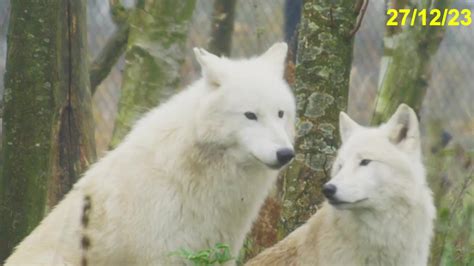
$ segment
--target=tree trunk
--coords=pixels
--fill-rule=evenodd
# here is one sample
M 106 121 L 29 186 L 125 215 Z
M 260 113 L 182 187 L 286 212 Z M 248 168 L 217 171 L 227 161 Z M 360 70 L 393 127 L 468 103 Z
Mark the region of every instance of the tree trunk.
M 339 112 L 346 109 L 349 85 L 349 79 L 352 62 L 353 40 L 353 32 L 359 10 L 353 2 L 340 0 L 336 1 L 328 0 L 322 1 L 308 0 L 303 3 L 303 15 L 298 36 L 298 48 L 296 58 L 296 70 L 291 59 L 287 62 L 286 78 L 290 85 L 295 88 L 295 94 L 297 102 L 297 135 L 295 144 L 296 158 L 278 180 L 277 195 L 268 197 L 251 232 L 247 239 L 244 248 L 244 260 L 248 260 L 266 248 L 276 243 L 306 221 L 310 216 L 316 212 L 317 206 L 323 199 L 320 189 L 329 178 L 328 171 L 330 167 L 339 143 L 338 136 L 338 120 Z
M 436 27 L 422 26 L 419 22 L 416 26 L 403 28 L 397 27 L 387 27 L 384 42 L 384 53 L 381 64 L 381 73 L 379 79 L 379 94 L 372 119 L 372 124 L 378 124 L 389 118 L 401 102 L 411 106 L 418 113 L 422 105 L 431 77 L 431 61 L 438 49 L 445 33 L 445 27 Z M 443 131 L 439 123 L 431 121 L 426 138 L 431 150 L 427 152 L 426 161 L 428 180 L 433 191 L 438 214 L 435 236 L 432 243 L 430 265 L 440 265 L 445 249 L 448 228 L 453 219 L 453 210 L 455 202 L 450 202 L 452 198 L 449 194 L 451 181 L 445 171 L 447 165 L 452 166 L 453 154 L 446 151 L 444 140 L 439 136 L 443 136 Z M 442 10 L 450 6 L 451 1 L 447 0 L 437 1 L 422 1 L 421 6 L 415 6 L 410 9 L 436 8 Z M 408 0 L 391 1 L 393 8 L 407 8 Z M 449 167 L 454 169 L 457 167 Z
M 179 70 L 185 54 L 185 44 L 190 20 L 195 4 L 195 0 L 189 1 L 159 0 L 145 1 L 137 1 L 137 6 L 132 12 L 130 19 L 131 24 L 126 55 L 126 67 L 123 78 L 123 82 L 116 123 L 111 143 L 112 148 L 116 146 L 129 131 L 131 127 L 140 115 L 157 105 L 162 100 L 167 98 L 176 91 L 179 84 Z
M 384 54 L 381 61 L 381 71 L 379 79 L 379 85 L 378 96 L 372 121 L 373 124 L 378 124 L 388 119 L 401 103 L 407 104 L 411 107 L 418 113 L 421 107 L 431 76 L 431 60 L 437 51 L 445 33 L 445 27 L 438 27 L 422 26 L 420 22 L 413 27 L 407 27 L 403 29 L 396 27 L 387 27 L 386 34 L 384 41 Z M 435 8 L 443 10 L 447 8 L 449 0 L 434 1 L 432 8 L 431 1 L 423 1 L 424 5 L 416 8 L 419 10 Z M 407 1 L 393 1 L 393 5 L 397 8 L 406 8 Z
M 217 55 L 222 56 L 229 56 L 231 52 L 232 36 L 234 25 L 234 16 L 235 12 L 236 0 L 215 0 L 214 3 L 212 18 L 211 31 L 209 45 L 209 51 Z
M 298 32 L 297 28 L 300 23 L 301 19 L 301 15 L 303 0 L 285 0 L 284 12 L 285 16 L 284 25 L 284 38 L 288 45 L 288 56 L 290 61 L 294 63 L 296 60 L 296 54 L 298 43 Z
M 283 237 L 305 222 L 310 216 L 316 212 L 317 206 L 324 200 L 319 188 L 330 178 L 328 172 L 339 144 L 338 131 L 338 120 L 339 112 L 346 109 L 353 49 L 353 36 L 349 33 L 354 29 L 358 12 L 354 10 L 354 3 L 350 1 L 338 0 L 308 1 L 303 4 L 303 16 L 300 30 L 297 57 L 295 94 L 297 101 L 297 136 L 295 144 L 296 155 L 294 160 L 282 177 L 279 186 L 279 191 L 282 204 L 282 212 L 278 230 L 279 238 Z
M 12 1 L 8 40 L 7 61 L 5 79 L 3 128 L 3 172 L 0 183 L 0 261 L 4 260 L 10 253 L 13 247 L 29 233 L 43 217 L 48 208 L 56 204 L 69 189 L 83 171 L 95 158 L 94 135 L 87 66 L 86 41 L 86 7 L 84 1 L 64 0 L 51 0 L 46 3 L 34 1 Z

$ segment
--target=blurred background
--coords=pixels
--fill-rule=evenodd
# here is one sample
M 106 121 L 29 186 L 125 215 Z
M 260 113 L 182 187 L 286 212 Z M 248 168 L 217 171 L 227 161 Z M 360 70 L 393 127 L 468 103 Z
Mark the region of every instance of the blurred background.
M 434 191 L 439 214 L 437 232 L 433 250 L 437 254 L 431 265 L 474 265 L 474 245 L 473 192 L 472 177 L 474 145 L 474 88 L 473 84 L 474 66 L 474 24 L 469 26 L 447 27 L 440 38 L 439 46 L 430 59 L 428 85 L 419 112 L 428 169 L 430 183 Z M 353 58 L 351 67 L 347 111 L 355 120 L 363 124 L 370 124 L 377 102 L 378 92 L 382 82 L 382 58 L 384 54 L 384 42 L 389 34 L 385 26 L 387 6 L 398 1 L 371 1 L 354 39 Z M 283 0 L 265 1 L 253 0 L 237 1 L 235 5 L 231 41 L 230 57 L 245 57 L 259 54 L 275 42 L 289 39 L 297 35 L 287 23 L 299 21 L 297 10 L 301 8 L 301 1 L 296 1 L 296 8 Z M 119 112 L 118 108 L 124 86 L 124 74 L 127 64 L 123 52 L 111 67 L 110 72 L 101 80 L 92 96 L 92 112 L 95 125 L 95 148 L 99 158 L 113 145 L 113 134 Z M 208 48 L 216 17 L 214 1 L 206 0 L 197 0 L 193 8 L 188 29 L 184 30 L 185 34 L 183 58 L 177 70 L 179 81 L 173 83 L 180 89 L 199 77 L 200 72 L 192 53 L 192 48 L 196 46 Z M 133 0 L 121 1 L 120 9 L 110 8 L 117 1 L 87 0 L 87 59 L 90 64 L 100 56 L 109 41 L 124 23 L 120 18 L 120 12 L 134 9 L 136 4 Z M 11 3 L 7 0 L 1 0 L 0 8 L 0 97 L 3 97 L 7 45 L 6 41 Z M 451 8 L 474 10 L 474 2 L 467 0 L 450 1 Z M 133 46 L 129 37 L 127 51 Z M 141 37 L 137 37 L 137 43 L 145 43 Z M 166 99 L 170 94 L 159 98 L 160 102 Z M 130 36 L 134 35 L 132 26 Z
M 432 64 L 433 70 L 428 92 L 424 100 L 422 109 L 424 120 L 439 120 L 443 127 L 468 149 L 473 149 L 474 145 L 473 133 L 474 129 L 474 89 L 470 78 L 474 72 L 474 26 L 467 27 L 448 27 L 440 47 L 435 56 Z M 383 52 L 383 40 L 385 29 L 385 4 L 381 1 L 373 1 L 369 5 L 363 22 L 355 38 L 354 53 L 350 83 L 350 99 L 348 109 L 349 113 L 362 123 L 367 123 L 372 112 L 377 91 L 380 63 Z M 284 0 L 267 1 L 249 0 L 236 3 L 231 53 L 231 57 L 241 57 L 259 54 L 275 42 L 284 40 Z M 94 117 L 96 124 L 96 142 L 99 155 L 106 150 L 112 134 L 120 91 L 124 61 L 123 56 L 114 67 L 109 75 L 100 85 L 93 97 Z M 198 0 L 193 13 L 186 44 L 186 56 L 182 72 L 182 87 L 197 78 L 199 74 L 198 66 L 194 60 L 192 50 L 195 46 L 206 47 L 209 40 L 213 7 L 212 1 Z M 115 31 L 117 26 L 112 20 L 108 1 L 89 0 L 87 4 L 88 10 L 87 32 L 88 36 L 89 60 L 95 58 Z M 6 39 L 9 10 L 9 1 L 0 1 L 0 92 L 3 92 L 3 74 L 5 70 L 6 54 Z M 453 8 L 473 10 L 474 2 L 467 1 L 453 1 Z M 122 1 L 126 7 L 133 7 L 133 1 Z

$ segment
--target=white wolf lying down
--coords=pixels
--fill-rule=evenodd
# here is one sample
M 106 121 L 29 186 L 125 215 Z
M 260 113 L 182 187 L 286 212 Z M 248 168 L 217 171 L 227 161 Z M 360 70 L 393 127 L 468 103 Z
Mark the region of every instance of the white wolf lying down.
M 280 168 L 292 159 L 295 111 L 294 97 L 283 78 L 284 65 L 287 49 L 286 43 L 277 43 L 261 56 L 245 60 L 232 60 L 215 56 L 201 49 L 194 50 L 203 71 L 203 78 L 152 111 L 139 121 L 121 144 L 92 167 L 65 198 L 17 248 L 14 254 L 7 260 L 6 265 L 86 265 L 174 265 L 183 261 L 168 254 L 181 248 L 196 250 L 209 248 L 220 242 L 229 244 L 235 257 Z
M 331 180 L 323 186 L 323 192 L 328 200 L 320 210 L 304 225 L 297 229 L 275 246 L 264 251 L 246 265 L 272 266 L 307 265 L 321 266 L 350 265 L 409 266 L 422 266 L 427 264 L 435 214 L 431 191 L 426 184 L 425 173 L 421 158 L 418 122 L 414 111 L 403 103 L 387 123 L 376 128 L 365 128 L 355 123 L 344 113 L 340 113 L 340 132 L 343 143 L 333 166 Z

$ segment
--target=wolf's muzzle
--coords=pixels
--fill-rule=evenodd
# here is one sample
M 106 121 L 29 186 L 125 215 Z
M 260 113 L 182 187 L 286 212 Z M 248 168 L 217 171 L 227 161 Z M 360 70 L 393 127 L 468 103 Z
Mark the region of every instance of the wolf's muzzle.
M 294 156 L 294 152 L 292 149 L 286 148 L 281 148 L 283 149 L 279 149 L 276 154 L 277 156 L 277 160 L 280 168 L 286 164 L 291 161 L 291 160 Z

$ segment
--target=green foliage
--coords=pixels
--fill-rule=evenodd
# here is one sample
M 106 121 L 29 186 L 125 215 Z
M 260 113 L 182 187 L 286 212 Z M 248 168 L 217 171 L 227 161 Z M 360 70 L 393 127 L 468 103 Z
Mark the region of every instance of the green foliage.
M 474 178 L 473 174 L 474 166 L 473 162 L 474 158 L 474 152 L 465 150 L 459 145 L 454 143 L 446 146 L 441 145 L 439 139 L 441 129 L 436 123 L 432 123 L 427 134 L 431 137 L 429 141 L 429 148 L 430 152 L 426 152 L 427 156 L 426 166 L 427 166 L 429 182 L 434 194 L 435 203 L 437 208 L 437 217 L 435 231 L 435 236 L 432 244 L 430 265 L 435 266 L 465 265 L 474 266 L 474 187 L 473 182 Z
M 263 247 L 259 247 L 254 243 L 253 238 L 249 237 L 247 237 L 244 241 L 243 247 L 240 250 L 238 255 L 236 259 L 236 265 L 238 266 L 242 266 L 248 259 L 253 258 L 248 255 L 252 256 L 252 251 L 253 252 L 257 249 L 257 253 L 253 253 L 254 255 L 258 254 L 259 253 L 263 250 Z
M 217 243 L 213 248 L 206 249 L 194 252 L 183 248 L 170 254 L 172 256 L 178 256 L 186 259 L 192 262 L 194 266 L 211 266 L 216 264 L 221 265 L 233 259 L 234 259 L 231 255 L 229 246 L 225 244 L 221 243 Z

